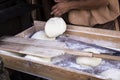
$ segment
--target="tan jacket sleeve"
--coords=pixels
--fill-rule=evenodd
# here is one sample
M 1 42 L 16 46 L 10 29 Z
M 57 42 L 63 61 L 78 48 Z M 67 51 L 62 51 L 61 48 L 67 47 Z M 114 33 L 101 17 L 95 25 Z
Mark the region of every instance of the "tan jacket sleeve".
M 107 0 L 109 1 L 109 5 L 104 7 L 101 7 L 97 9 L 89 10 L 71 10 L 69 14 L 69 22 L 76 25 L 92 26 L 94 26 L 96 24 L 103 24 L 116 19 L 120 14 L 119 9 L 119 4 L 118 0 Z

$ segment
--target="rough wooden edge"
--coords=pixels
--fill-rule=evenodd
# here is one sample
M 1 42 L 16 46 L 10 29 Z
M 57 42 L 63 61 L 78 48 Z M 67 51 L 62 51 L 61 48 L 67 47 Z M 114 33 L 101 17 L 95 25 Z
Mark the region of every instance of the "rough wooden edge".
M 3 57 L 3 61 L 4 61 L 6 67 L 20 71 L 34 75 L 39 77 L 42 76 L 50 79 L 57 80 L 103 80 L 103 78 L 97 76 L 91 75 L 91 74 L 79 71 L 70 69 L 57 66 L 50 64 L 41 63 L 37 63 L 33 61 L 30 61 L 26 59 L 19 57 L 14 57 L 6 55 L 0 54 L 1 57 Z

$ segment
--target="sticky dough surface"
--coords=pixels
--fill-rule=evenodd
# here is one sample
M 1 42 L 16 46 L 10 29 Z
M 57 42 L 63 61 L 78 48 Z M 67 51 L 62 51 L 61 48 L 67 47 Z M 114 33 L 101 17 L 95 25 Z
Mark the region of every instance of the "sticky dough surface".
M 55 18 L 51 18 L 46 22 L 45 27 L 45 32 L 48 37 L 53 37 L 53 38 L 57 37 L 62 34 L 66 31 L 66 24 L 64 20 L 62 18 L 58 17 L 53 17 Z
M 46 40 L 55 40 L 57 38 L 53 38 L 47 37 L 47 36 L 44 31 L 39 31 L 35 33 L 31 38 L 35 39 Z

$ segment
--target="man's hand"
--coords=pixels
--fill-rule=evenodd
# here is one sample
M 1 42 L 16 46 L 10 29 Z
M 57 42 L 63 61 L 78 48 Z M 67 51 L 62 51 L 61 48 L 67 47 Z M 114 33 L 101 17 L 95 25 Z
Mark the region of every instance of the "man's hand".
M 57 3 L 54 7 L 53 5 L 51 15 L 57 16 L 61 16 L 62 15 L 70 10 L 69 3 L 70 2 L 59 2 L 61 3 Z
M 80 9 L 85 10 L 97 9 L 101 7 L 109 5 L 109 4 L 108 0 L 56 0 L 54 1 L 58 2 L 54 7 L 53 5 L 52 10 L 51 14 L 53 14 L 55 16 L 60 16 L 69 11 L 72 9 L 77 9 L 75 10 L 79 9 L 80 11 Z

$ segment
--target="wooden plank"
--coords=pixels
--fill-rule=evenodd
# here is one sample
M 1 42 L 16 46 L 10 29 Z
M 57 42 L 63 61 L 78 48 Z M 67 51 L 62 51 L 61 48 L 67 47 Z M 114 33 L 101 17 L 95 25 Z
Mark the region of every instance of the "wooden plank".
M 29 38 L 13 37 L 2 37 L 0 40 L 2 41 L 11 42 L 24 44 L 28 44 L 37 46 L 41 45 L 42 46 L 46 45 L 46 46 L 58 48 L 66 48 L 66 44 L 63 42 L 55 41 L 41 40 Z
M 76 26 L 72 26 L 68 27 L 68 28 L 65 34 L 68 34 L 67 37 L 68 35 L 68 38 L 74 39 L 80 41 L 91 44 L 107 48 L 115 50 L 120 51 L 120 32 L 108 30 L 99 29 L 87 28 L 80 27 Z
M 36 56 L 47 58 L 50 58 L 62 55 L 64 52 L 59 50 L 45 48 L 34 46 L 26 44 L 21 44 L 17 43 L 9 42 L 0 41 L 0 49 L 3 50 L 14 52 L 18 53 L 31 55 Z
M 103 78 L 99 78 L 96 76 L 82 72 L 77 71 L 79 70 L 75 70 L 64 68 L 62 68 L 57 66 L 41 63 L 35 63 L 37 62 L 27 60 L 23 58 L 18 58 L 10 56 L 8 56 L 4 54 L 0 54 L 0 56 L 2 56 L 4 60 L 5 66 L 9 68 L 16 69 L 16 70 L 25 72 L 31 74 L 39 76 L 43 76 L 54 80 L 103 80 Z M 76 26 L 76 29 L 73 30 L 74 26 L 69 28 L 71 29 L 69 30 L 68 28 L 65 34 L 69 34 L 71 38 L 77 40 L 81 39 L 81 41 L 83 41 L 93 44 L 93 43 L 98 45 L 99 41 L 99 39 L 101 39 L 106 42 L 108 41 L 113 44 L 113 47 L 111 48 L 115 48 L 116 51 L 116 47 L 114 47 L 119 45 L 119 40 L 120 34 L 119 32 L 109 31 L 100 30 L 96 29 L 97 30 L 85 28 L 80 27 L 79 30 Z M 36 27 L 35 30 L 35 31 L 43 29 L 44 27 L 45 22 L 39 22 Z M 26 31 L 24 31 L 26 34 L 25 36 L 30 33 L 28 30 L 27 34 Z M 100 57 L 97 55 L 93 55 L 91 56 L 96 56 Z M 101 38 L 98 38 L 102 36 L 105 36 Z M 103 46 L 107 44 L 105 44 L 101 46 L 105 47 Z M 32 31 L 32 27 L 30 30 Z M 96 43 L 94 42 L 95 40 L 96 42 Z M 101 41 L 100 44 L 102 43 Z M 119 48 L 118 46 L 117 49 Z M 19 36 L 21 36 L 20 34 Z M 48 74 L 49 73 L 51 74 Z
M 20 57 L 20 58 L 13 57 L 11 56 L 5 55 L 5 53 L 4 53 L 0 54 L 1 58 L 2 57 L 6 67 L 17 70 L 23 72 L 34 75 L 39 77 L 43 76 L 42 77 L 49 79 L 56 80 L 102 80 L 105 78 L 100 77 L 87 73 L 76 70 L 71 69 L 67 68 L 60 67 L 52 64 L 39 63 L 32 61 L 30 61 Z
M 81 26 L 68 25 L 68 28 L 67 26 L 68 31 L 71 30 L 77 30 L 83 33 L 87 33 L 99 35 L 106 36 L 116 37 L 120 38 L 120 33 L 119 35 L 120 32 L 118 31 L 110 30 L 104 29 L 92 28 Z M 44 23 L 43 22 L 43 24 L 44 24 Z
M 109 48 L 115 50 L 120 51 L 120 44 L 119 46 L 120 42 L 120 32 L 118 31 L 107 30 L 92 28 L 90 28 L 79 26 L 68 25 L 67 30 L 65 34 L 67 34 L 68 37 L 73 39 L 77 40 L 91 44 L 101 46 L 107 48 Z M 46 22 L 39 21 L 35 21 L 35 25 L 34 26 L 36 30 L 37 31 L 42 29 L 43 30 L 45 23 Z
M 111 49 L 115 50 L 120 51 L 120 33 L 119 31 L 115 31 L 102 29 L 91 28 L 80 26 L 68 25 L 67 30 L 65 33 L 66 36 L 67 34 L 67 37 L 75 40 L 81 41 L 86 43 L 95 45 Z M 36 29 L 37 30 L 41 30 L 41 28 L 44 28 L 45 22 L 41 21 L 35 21 L 34 23 L 36 24 L 34 25 Z
M 91 57 L 104 58 L 102 59 L 116 60 L 120 61 L 120 57 L 118 56 L 105 55 L 101 54 L 97 54 L 85 52 L 83 52 L 76 50 L 66 48 L 62 47 L 58 47 L 54 46 L 49 43 L 50 44 L 42 44 L 44 45 L 38 44 L 34 44 L 31 42 L 31 38 L 30 41 L 30 43 L 28 39 L 23 38 L 11 37 L 7 37 L 9 38 L 5 38 L 1 40 L 0 49 L 6 50 L 9 51 L 21 53 L 26 54 L 37 56 L 49 58 L 54 57 L 61 55 L 65 53 L 77 56 Z M 19 41 L 20 39 L 20 43 Z
M 111 37 L 98 35 L 94 35 L 89 33 L 82 33 L 78 31 L 79 32 L 74 31 L 76 32 L 70 31 L 67 36 L 69 37 L 67 38 L 69 38 L 80 41 L 93 45 L 95 45 L 110 49 L 118 51 L 120 51 L 120 38 L 118 37 Z M 73 36 L 76 35 L 78 36 Z
M 107 36 L 112 36 L 118 38 L 116 37 L 120 38 L 120 32 L 119 31 L 109 30 L 104 29 L 92 28 L 81 26 L 67 25 L 67 31 L 72 30 L 73 30 L 74 33 L 74 30 L 80 31 L 82 33 L 87 33 L 100 35 Z M 34 25 L 36 29 L 37 27 L 37 30 L 41 30 L 41 27 L 43 30 L 46 22 L 42 21 L 34 21 Z

